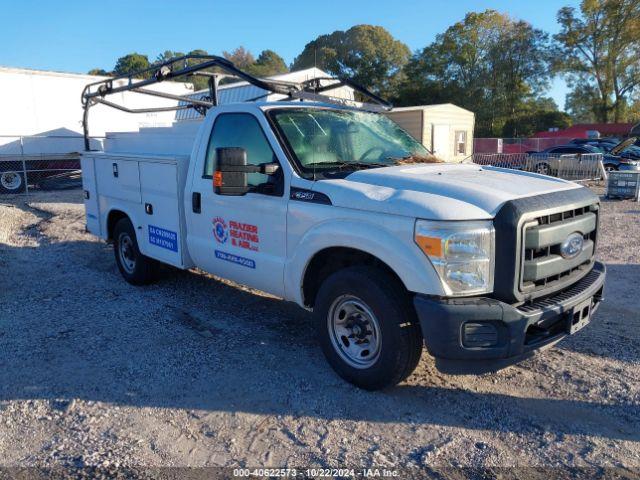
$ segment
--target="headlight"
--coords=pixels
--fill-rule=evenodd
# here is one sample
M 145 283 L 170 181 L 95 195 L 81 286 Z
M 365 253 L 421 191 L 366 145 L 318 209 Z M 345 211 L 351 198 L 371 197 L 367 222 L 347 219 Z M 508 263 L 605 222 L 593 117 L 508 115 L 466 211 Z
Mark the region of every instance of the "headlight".
M 469 295 L 492 292 L 493 288 L 494 264 L 494 229 L 491 221 L 441 221 L 416 220 L 414 238 L 415 242 L 428 257 L 434 266 L 448 295 L 455 296 Z

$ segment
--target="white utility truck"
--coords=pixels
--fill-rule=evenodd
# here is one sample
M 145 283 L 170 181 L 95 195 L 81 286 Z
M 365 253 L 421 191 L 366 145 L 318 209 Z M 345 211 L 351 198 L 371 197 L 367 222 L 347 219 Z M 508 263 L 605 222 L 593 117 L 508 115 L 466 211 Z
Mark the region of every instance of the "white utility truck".
M 365 389 L 380 389 L 404 380 L 417 366 L 424 343 L 442 371 L 454 373 L 484 372 L 502 368 L 553 344 L 587 324 L 602 299 L 606 267 L 595 260 L 599 207 L 598 198 L 581 185 L 534 173 L 467 164 L 428 163 L 429 151 L 370 104 L 343 105 L 326 96 L 328 80 L 292 84 L 274 83 L 248 76 L 220 57 L 197 57 L 198 66 L 168 62 L 156 67 L 148 80 L 136 80 L 133 76 L 88 86 L 84 94 L 86 134 L 89 106 L 98 103 L 116 105 L 105 98 L 124 89 L 144 93 L 147 84 L 198 72 L 211 77 L 211 93 L 207 99 L 181 99 L 179 107 L 201 108 L 206 115 L 194 137 L 190 155 L 175 153 L 171 135 L 137 135 L 136 153 L 87 151 L 81 156 L 88 231 L 114 244 L 115 260 L 124 278 L 135 286 L 153 282 L 159 262 L 183 269 L 197 268 L 292 301 L 314 312 L 318 338 L 329 363 L 341 377 Z M 291 100 L 216 105 L 216 75 L 201 70 L 211 66 L 231 72 L 266 91 L 276 92 Z M 384 107 L 383 100 L 346 80 L 335 81 Z

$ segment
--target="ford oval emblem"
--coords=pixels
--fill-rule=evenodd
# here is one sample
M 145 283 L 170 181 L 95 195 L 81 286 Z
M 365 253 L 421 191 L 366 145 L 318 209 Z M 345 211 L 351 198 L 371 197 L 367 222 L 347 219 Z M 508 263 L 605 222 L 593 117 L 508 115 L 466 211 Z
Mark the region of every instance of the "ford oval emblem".
M 583 234 L 578 232 L 574 232 L 567 236 L 567 237 L 563 242 L 560 247 L 560 252 L 562 257 L 567 259 L 571 259 L 576 257 L 582 252 L 584 244 L 584 239 Z

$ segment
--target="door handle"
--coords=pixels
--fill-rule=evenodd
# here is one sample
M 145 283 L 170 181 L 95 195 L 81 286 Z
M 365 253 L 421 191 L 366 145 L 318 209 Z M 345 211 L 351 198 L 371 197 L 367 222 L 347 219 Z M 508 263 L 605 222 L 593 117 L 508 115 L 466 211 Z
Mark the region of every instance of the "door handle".
M 193 192 L 192 195 L 192 209 L 193 213 L 201 214 L 201 196 L 200 192 Z

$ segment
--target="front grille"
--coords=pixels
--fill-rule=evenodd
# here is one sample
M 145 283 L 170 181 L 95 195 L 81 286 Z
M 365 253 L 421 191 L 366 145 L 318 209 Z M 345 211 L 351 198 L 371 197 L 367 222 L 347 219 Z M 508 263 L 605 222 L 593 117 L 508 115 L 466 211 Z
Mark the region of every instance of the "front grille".
M 558 290 L 579 279 L 586 274 L 593 263 L 594 259 L 598 220 L 598 205 L 595 204 L 552 213 L 532 218 L 524 224 L 522 234 L 522 249 L 519 288 L 520 292 L 527 294 Z M 561 254 L 561 245 L 569 235 L 576 232 L 583 236 L 583 247 L 579 254 L 573 258 L 564 258 Z
M 526 314 L 534 313 L 545 309 L 553 307 L 561 303 L 570 301 L 574 298 L 579 296 L 586 290 L 592 286 L 600 277 L 603 272 L 593 269 L 580 280 L 566 289 L 554 294 L 518 307 L 520 311 Z

